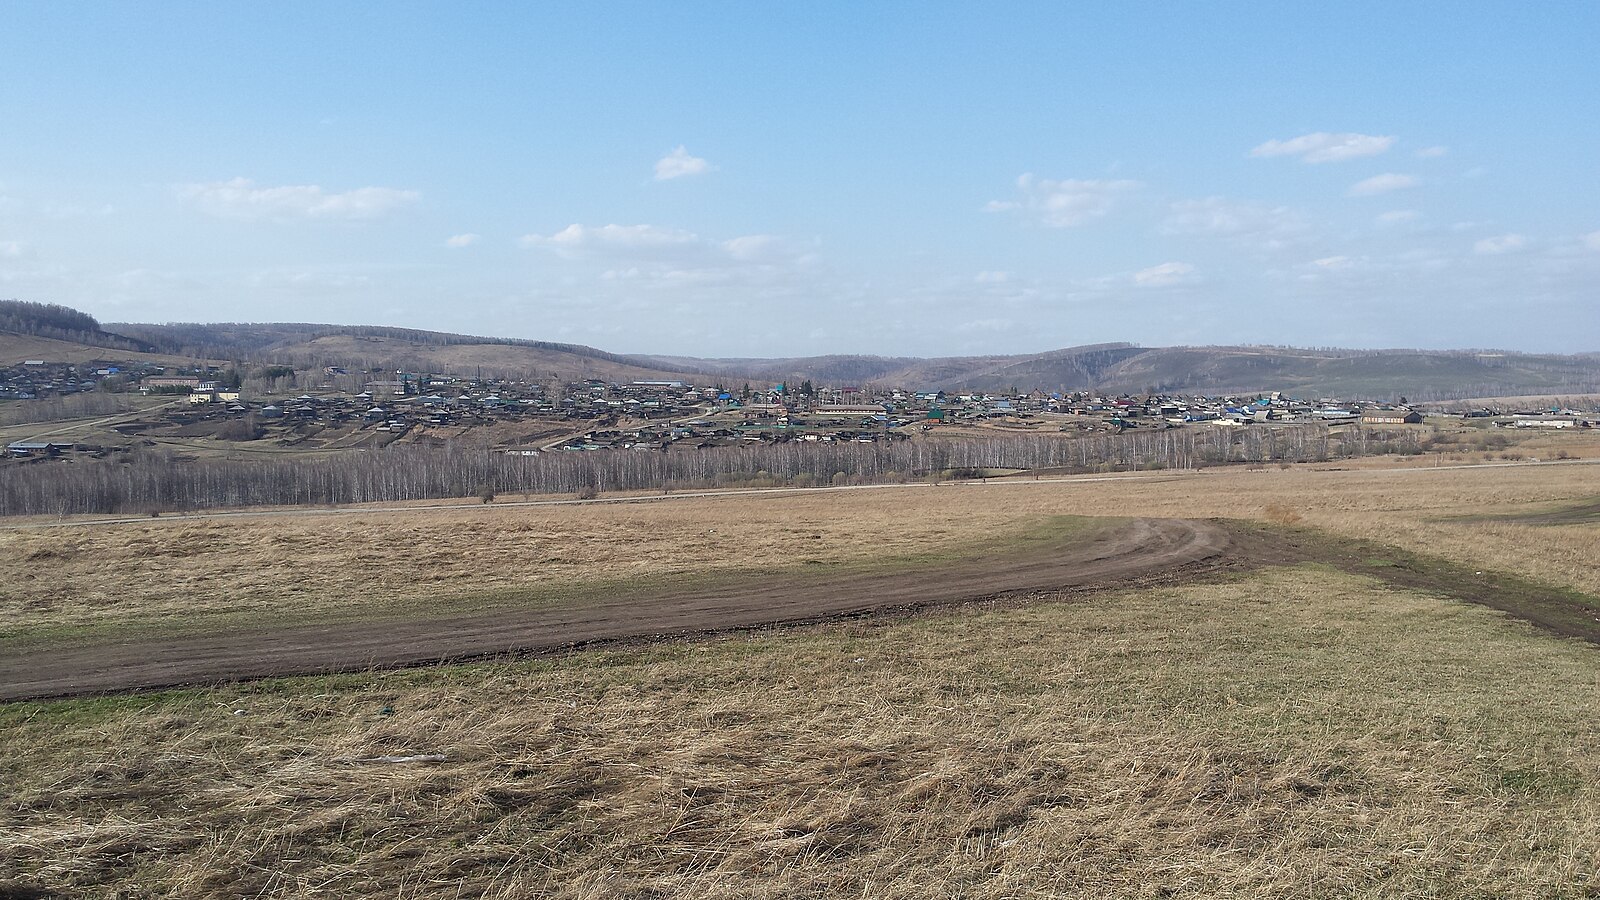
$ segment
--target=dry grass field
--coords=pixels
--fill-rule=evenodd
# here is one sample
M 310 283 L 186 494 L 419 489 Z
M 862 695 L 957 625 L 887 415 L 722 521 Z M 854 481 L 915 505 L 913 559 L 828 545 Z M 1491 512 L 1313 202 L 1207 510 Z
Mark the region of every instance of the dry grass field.
M 149 696 L 0 706 L 0 871 L 10 872 L 9 897 L 37 887 L 67 896 L 488 897 L 1592 897 L 1600 887 L 1600 685 L 1593 646 L 1553 638 L 1479 607 L 1383 589 L 1371 581 L 1308 567 L 1275 570 L 1226 583 L 1104 595 L 1085 602 L 1036 604 L 518 662 L 274 682 Z
M 1600 651 L 1482 607 L 1306 563 L 1163 587 L 942 609 L 922 614 L 470 664 L 76 700 L 0 704 L 0 896 L 519 897 L 1600 897 Z M 1312 528 L 1591 593 L 1600 581 L 1600 465 L 1578 463 L 1465 469 L 1310 467 L 1213 470 L 1065 482 L 1019 481 L 575 504 L 177 519 L 0 531 L 0 649 L 87 633 L 218 628 L 246 622 L 423 616 L 617 584 L 824 566 L 895 571 L 938 557 L 984 558 L 1054 516 L 1226 517 Z
M 160 519 L 108 526 L 0 530 L 0 643 L 91 626 L 120 628 L 221 627 L 263 617 L 301 621 L 460 610 L 568 592 L 597 583 L 679 579 L 713 573 L 803 570 L 812 565 L 913 565 L 921 557 L 982 553 L 1048 517 L 1066 515 L 1224 517 L 1306 525 L 1592 593 L 1600 583 L 1600 523 L 1530 524 L 1515 517 L 1600 498 L 1600 465 L 1580 464 L 1463 469 L 1228 469 L 1059 483 L 1029 481 L 664 499 L 648 502 L 382 512 L 379 508 L 338 515 L 269 515 L 258 518 Z

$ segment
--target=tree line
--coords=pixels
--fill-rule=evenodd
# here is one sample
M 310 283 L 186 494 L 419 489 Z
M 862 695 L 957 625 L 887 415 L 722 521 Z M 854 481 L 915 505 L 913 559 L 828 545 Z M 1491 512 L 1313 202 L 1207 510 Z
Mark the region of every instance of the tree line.
M 11 299 L 0 301 L 0 331 L 136 352 L 144 349 L 144 345 L 123 336 L 102 331 L 99 323 L 92 315 L 64 306 Z
M 488 447 L 399 445 L 333 456 L 230 460 L 189 460 L 158 449 L 138 451 L 121 460 L 110 458 L 12 464 L 0 467 L 0 515 L 134 514 L 252 506 L 344 504 L 523 494 L 572 494 L 588 496 L 610 491 L 661 491 L 722 486 L 847 484 L 975 476 L 989 469 L 1048 469 L 1067 472 L 1199 467 L 1233 463 L 1259 464 L 1318 460 L 1386 452 L 1420 452 L 1417 434 L 1356 428 L 1340 433 L 1318 426 L 1238 429 L 1202 428 L 1078 436 L 1042 436 L 863 443 L 784 443 L 687 451 L 646 449 L 509 455 Z

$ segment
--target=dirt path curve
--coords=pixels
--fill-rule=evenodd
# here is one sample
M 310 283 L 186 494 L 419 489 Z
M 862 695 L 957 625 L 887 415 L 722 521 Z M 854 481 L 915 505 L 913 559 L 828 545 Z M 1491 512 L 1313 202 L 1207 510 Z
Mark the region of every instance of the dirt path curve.
M 878 611 L 903 610 L 1029 593 L 1121 587 L 1239 565 L 1230 531 L 1219 524 L 1196 520 L 1138 519 L 1092 537 L 1069 540 L 1028 552 L 926 567 L 907 573 L 786 575 L 655 594 L 622 593 L 603 601 L 486 612 L 427 621 L 395 621 L 239 631 L 195 637 L 147 639 L 20 653 L 0 660 L 0 701 L 227 682 L 255 678 L 407 666 L 555 649 L 584 644 L 820 621 Z

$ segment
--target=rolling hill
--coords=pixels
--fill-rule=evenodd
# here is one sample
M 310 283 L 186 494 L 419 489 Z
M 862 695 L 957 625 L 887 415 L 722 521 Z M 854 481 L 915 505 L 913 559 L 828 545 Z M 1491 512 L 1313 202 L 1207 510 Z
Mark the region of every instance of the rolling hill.
M 934 358 L 833 355 L 811 357 L 714 359 L 672 355 L 622 355 L 580 345 L 453 334 L 391 327 L 296 324 L 119 324 L 85 333 L 84 340 L 0 331 L 0 363 L 15 363 L 27 358 L 78 361 L 124 358 L 172 362 L 202 358 L 279 363 L 303 368 L 334 365 L 357 369 L 465 373 L 532 379 L 674 380 L 720 384 L 811 381 L 820 385 L 868 385 L 926 390 L 1007 392 L 1018 390 L 1248 394 L 1275 390 L 1306 397 L 1442 400 L 1473 396 L 1546 395 L 1600 392 L 1600 354 L 1548 355 L 1495 351 L 1342 350 L 1247 346 L 1145 348 L 1126 343 L 1095 344 L 1032 354 Z
M 596 378 L 611 381 L 656 380 L 692 380 L 703 373 L 672 370 L 581 345 L 485 337 L 376 326 L 336 326 L 293 323 L 254 324 L 179 324 L 157 325 L 122 323 L 110 327 L 166 351 L 218 358 L 273 362 L 307 369 L 328 366 L 375 370 L 401 369 L 417 372 L 481 373 L 490 377 L 578 380 Z
M 1130 344 L 1099 344 L 1027 355 L 920 359 L 836 356 L 774 360 L 706 360 L 678 357 L 646 357 L 647 362 L 670 363 L 683 369 L 727 373 L 741 372 L 775 381 L 808 379 L 820 383 L 867 383 L 931 390 L 1025 391 L 1036 388 L 1052 391 L 1093 390 L 1117 394 L 1164 393 L 1245 394 L 1276 390 L 1301 396 L 1432 399 L 1513 394 L 1565 394 L 1600 390 L 1600 353 L 1569 356 L 1525 354 L 1494 351 L 1337 350 L 1249 347 L 1196 347 L 1140 348 Z

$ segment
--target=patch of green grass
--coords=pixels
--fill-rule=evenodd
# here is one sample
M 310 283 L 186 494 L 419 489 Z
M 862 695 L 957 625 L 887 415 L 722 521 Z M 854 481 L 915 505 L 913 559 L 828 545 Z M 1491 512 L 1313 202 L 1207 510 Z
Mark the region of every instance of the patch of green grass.
M 1369 540 L 1338 536 L 1308 527 L 1276 527 L 1254 522 L 1229 521 L 1229 527 L 1264 544 L 1303 560 L 1321 563 L 1352 574 L 1365 575 L 1404 589 L 1426 591 L 1497 609 L 1557 633 L 1600 644 L 1600 597 L 1517 574 L 1470 566 L 1443 558 Z
M 1508 793 L 1524 797 L 1547 799 L 1576 796 L 1585 786 L 1585 780 L 1578 774 L 1570 770 L 1535 767 L 1501 769 L 1492 777 L 1494 786 Z

